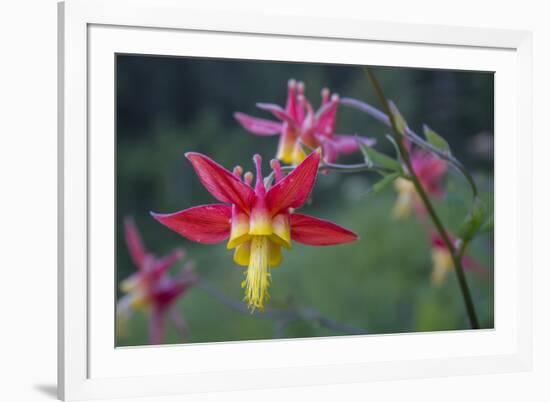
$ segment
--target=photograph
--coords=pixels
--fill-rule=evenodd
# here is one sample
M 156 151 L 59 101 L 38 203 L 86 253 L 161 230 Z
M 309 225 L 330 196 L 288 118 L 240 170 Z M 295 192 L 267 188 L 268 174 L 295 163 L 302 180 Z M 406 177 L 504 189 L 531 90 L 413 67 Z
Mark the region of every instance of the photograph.
M 8 402 L 89 401 L 122 402 L 307 402 L 405 402 L 550 401 L 550 344 L 548 242 L 550 227 L 548 95 L 550 84 L 550 26 L 544 2 L 452 2 L 398 0 L 387 4 L 343 0 L 335 2 L 224 0 L 26 0 L 2 3 L 2 85 L 2 225 L 6 260 L 2 293 L 2 398 Z
M 414 333 L 421 332 L 494 329 L 494 147 L 494 72 L 191 57 L 157 56 L 118 53 L 115 57 L 115 245 L 116 305 L 114 311 L 116 347 Z

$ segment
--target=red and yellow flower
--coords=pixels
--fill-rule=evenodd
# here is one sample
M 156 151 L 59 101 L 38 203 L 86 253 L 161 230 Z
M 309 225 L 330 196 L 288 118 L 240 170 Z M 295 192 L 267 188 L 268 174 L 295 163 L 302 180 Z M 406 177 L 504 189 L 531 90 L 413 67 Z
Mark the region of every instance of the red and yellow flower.
M 288 93 L 285 108 L 274 104 L 258 103 L 257 107 L 273 114 L 280 121 L 275 121 L 254 117 L 237 111 L 234 116 L 239 123 L 248 131 L 259 136 L 265 136 L 280 135 L 279 143 L 276 158 L 287 164 L 297 165 L 305 159 L 306 154 L 302 148 L 302 144 L 311 149 L 321 148 L 324 161 L 331 163 L 335 161 L 339 154 L 348 154 L 358 151 L 359 147 L 357 143 L 356 136 L 335 134 L 336 117 L 339 100 L 338 94 L 331 94 L 327 87 L 321 91 L 321 107 L 315 112 L 304 94 L 304 84 L 291 79 L 288 83 Z M 371 146 L 375 143 L 374 139 L 360 137 L 367 145 Z
M 444 194 L 442 183 L 445 174 L 447 170 L 447 163 L 431 153 L 420 149 L 415 148 L 410 151 L 411 164 L 421 184 L 428 194 L 440 199 Z M 394 187 L 398 195 L 393 211 L 394 217 L 398 219 L 408 217 L 413 209 L 421 216 L 425 213 L 424 207 L 416 190 L 412 181 L 400 177 L 394 181 Z
M 206 244 L 213 244 L 228 240 L 226 248 L 234 250 L 233 260 L 239 265 L 247 267 L 246 278 L 243 284 L 245 291 L 245 299 L 251 309 L 264 309 L 265 301 L 269 298 L 268 290 L 271 280 L 270 269 L 279 265 L 283 259 L 282 248 L 291 249 L 292 241 L 315 246 L 324 246 L 346 243 L 356 240 L 357 236 L 352 232 L 332 222 L 293 212 L 307 201 L 315 182 L 321 157 L 317 152 L 313 152 L 288 175 L 284 176 L 277 160 L 273 160 L 271 164 L 275 175 L 275 184 L 266 189 L 262 175 L 261 158 L 258 154 L 253 157 L 256 170 L 256 180 L 255 187 L 251 187 L 252 173 L 248 172 L 241 178 L 242 168 L 238 167 L 231 173 L 211 159 L 199 153 L 190 152 L 186 154 L 202 183 L 211 194 L 222 203 L 198 206 L 170 214 L 151 213 L 156 220 L 183 236 L 193 241 Z
M 168 255 L 162 258 L 158 258 L 145 249 L 141 237 L 133 220 L 128 217 L 124 223 L 126 241 L 131 259 L 137 268 L 137 272 L 120 282 L 120 290 L 126 294 L 117 303 L 117 327 L 119 334 L 124 332 L 125 324 L 134 310 L 144 310 L 149 314 L 150 324 L 149 328 L 151 344 L 158 344 L 162 342 L 166 318 L 168 316 L 183 338 L 188 330 L 185 321 L 173 307 L 178 298 L 198 281 L 191 264 L 187 263 L 184 269 L 174 276 L 168 275 L 167 270 L 185 256 L 183 250 L 177 249 L 173 251 Z
M 454 270 L 454 263 L 450 252 L 441 236 L 437 234 L 431 234 L 431 255 L 432 263 L 431 282 L 433 285 L 438 287 L 444 284 L 449 273 Z M 475 272 L 485 277 L 488 273 L 487 267 L 485 267 L 476 260 L 468 255 L 464 255 L 462 258 L 462 264 L 464 268 L 470 271 Z M 449 235 L 454 247 L 457 248 L 457 240 L 454 236 Z

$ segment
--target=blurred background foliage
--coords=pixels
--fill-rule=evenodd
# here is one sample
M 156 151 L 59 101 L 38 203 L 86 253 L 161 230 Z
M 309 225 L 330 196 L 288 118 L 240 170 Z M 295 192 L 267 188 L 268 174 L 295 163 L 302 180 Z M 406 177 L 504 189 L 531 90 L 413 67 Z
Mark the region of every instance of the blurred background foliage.
M 225 249 L 225 244 L 210 246 L 193 243 L 168 230 L 149 216 L 149 211 L 172 212 L 200 204 L 216 202 L 200 183 L 183 153 L 191 150 L 206 154 L 230 170 L 236 163 L 252 171 L 252 154 L 263 154 L 265 163 L 274 156 L 278 137 L 258 137 L 245 132 L 232 116 L 235 111 L 271 118 L 254 107 L 256 102 L 285 103 L 287 79 L 292 78 L 306 82 L 306 96 L 317 108 L 321 89 L 327 87 L 344 97 L 354 97 L 378 106 L 373 92 L 361 68 L 353 66 L 251 61 L 118 55 L 116 61 L 117 168 L 116 177 L 117 283 L 134 272 L 124 240 L 122 223 L 125 216 L 133 216 L 149 250 L 159 257 L 176 247 L 185 247 L 188 258 L 195 260 L 198 274 L 216 286 L 229 297 L 239 301 L 243 298 L 243 270 L 232 262 L 232 252 Z M 376 195 L 368 190 L 378 177 L 365 174 L 331 174 L 319 176 L 311 202 L 303 211 L 348 227 L 360 235 L 360 240 L 352 244 L 332 247 L 311 247 L 294 244 L 293 250 L 285 253 L 282 265 L 272 271 L 271 299 L 267 307 L 278 308 L 312 307 L 326 317 L 376 333 L 468 329 L 469 325 L 455 275 L 451 273 L 443 287 L 434 287 L 430 282 L 431 263 L 429 239 L 415 217 L 400 221 L 393 220 L 391 215 L 395 194 L 391 187 Z M 420 132 L 424 122 L 447 139 L 456 155 L 473 173 L 491 209 L 493 200 L 493 73 L 378 67 L 373 69 L 389 98 L 393 100 L 414 130 Z M 198 288 L 193 288 L 179 300 L 178 308 L 190 326 L 188 342 L 202 342 L 341 335 L 309 321 L 299 321 L 286 325 L 261 318 L 261 312 L 246 314 L 230 309 Z M 493 233 L 477 236 L 469 252 L 490 271 L 488 277 L 466 272 L 483 328 L 493 328 Z M 470 195 L 465 181 L 451 170 L 446 179 L 447 196 L 435 204 L 448 226 L 455 232 L 468 210 Z M 357 111 L 339 107 L 336 132 L 372 136 L 378 139 L 377 149 L 392 153 L 391 145 L 383 138 L 388 128 Z M 137 313 L 130 322 L 127 337 L 117 339 L 117 346 L 148 344 L 147 317 Z M 168 327 L 166 343 L 181 343 L 174 329 Z M 342 157 L 339 162 L 361 162 L 361 155 Z

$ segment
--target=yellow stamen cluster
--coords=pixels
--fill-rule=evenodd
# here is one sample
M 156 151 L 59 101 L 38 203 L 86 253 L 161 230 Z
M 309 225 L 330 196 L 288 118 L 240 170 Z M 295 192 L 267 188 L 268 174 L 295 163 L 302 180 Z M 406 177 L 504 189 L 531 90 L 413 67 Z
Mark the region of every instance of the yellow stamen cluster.
M 291 249 L 290 224 L 287 213 L 279 214 L 271 218 L 266 210 L 252 210 L 249 218 L 245 213 L 234 211 L 231 225 L 231 235 L 227 245 L 227 249 L 234 249 L 234 261 L 239 265 L 247 267 L 246 278 L 242 285 L 245 290 L 245 300 L 253 312 L 256 308 L 262 310 L 265 302 L 269 298 L 268 289 L 271 279 L 269 270 L 280 265 L 283 257 L 281 247 Z
M 271 247 L 270 242 L 267 236 L 252 236 L 250 243 L 250 255 L 248 269 L 246 272 L 246 278 L 241 285 L 245 290 L 245 300 L 254 312 L 257 307 L 260 311 L 264 309 L 264 302 L 269 299 L 268 289 L 271 281 L 271 275 L 269 271 L 270 265 L 270 251 Z

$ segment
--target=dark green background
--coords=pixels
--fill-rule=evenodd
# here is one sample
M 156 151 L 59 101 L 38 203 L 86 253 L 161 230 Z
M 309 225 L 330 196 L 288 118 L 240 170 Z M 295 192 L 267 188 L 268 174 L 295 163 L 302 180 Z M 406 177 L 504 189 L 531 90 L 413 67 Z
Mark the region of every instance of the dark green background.
M 288 78 L 305 81 L 307 98 L 318 107 L 321 87 L 326 86 L 343 96 L 361 99 L 378 105 L 361 67 L 294 63 L 118 55 L 116 60 L 117 82 L 117 202 L 117 282 L 134 272 L 124 241 L 122 221 L 127 214 L 134 217 L 148 247 L 159 256 L 180 245 L 196 263 L 198 273 L 234 300 L 242 300 L 243 269 L 236 266 L 224 244 L 209 246 L 196 244 L 177 235 L 150 218 L 148 211 L 172 212 L 200 204 L 217 202 L 202 186 L 184 155 L 186 151 L 201 151 L 228 168 L 238 164 L 251 170 L 253 153 L 263 154 L 266 170 L 268 160 L 274 156 L 278 137 L 257 137 L 246 132 L 231 116 L 236 111 L 271 118 L 253 106 L 257 101 L 284 104 Z M 430 285 L 431 264 L 428 239 L 414 217 L 395 222 L 390 215 L 396 195 L 391 187 L 377 195 L 368 191 L 378 177 L 365 174 L 331 174 L 319 177 L 313 196 L 313 203 L 303 208 L 304 213 L 332 220 L 357 232 L 361 238 L 353 244 L 331 247 L 311 247 L 295 244 L 293 250 L 286 252 L 281 267 L 272 271 L 271 299 L 268 306 L 274 308 L 313 308 L 327 317 L 377 333 L 466 329 L 469 325 L 453 272 L 441 288 Z M 395 102 L 413 129 L 419 133 L 424 122 L 447 138 L 456 156 L 474 173 L 488 203 L 492 205 L 493 74 L 401 68 L 373 68 L 387 95 Z M 199 342 L 338 335 L 309 321 L 297 321 L 281 329 L 277 321 L 261 319 L 261 313 L 245 314 L 230 309 L 195 287 L 179 301 L 178 307 L 190 326 L 189 342 Z M 493 326 L 492 234 L 477 237 L 470 252 L 491 271 L 487 279 L 473 273 L 467 274 L 482 326 L 488 328 Z M 456 230 L 468 209 L 469 195 L 465 182 L 455 172 L 447 175 L 447 197 L 435 204 L 452 231 Z M 379 150 L 392 152 L 390 144 L 383 137 L 389 130 L 368 116 L 340 107 L 336 132 L 377 137 Z M 131 321 L 129 335 L 116 341 L 119 346 L 147 344 L 147 320 L 138 312 Z M 339 162 L 361 162 L 360 154 L 342 158 Z M 171 328 L 166 341 L 170 343 L 181 342 Z

